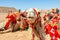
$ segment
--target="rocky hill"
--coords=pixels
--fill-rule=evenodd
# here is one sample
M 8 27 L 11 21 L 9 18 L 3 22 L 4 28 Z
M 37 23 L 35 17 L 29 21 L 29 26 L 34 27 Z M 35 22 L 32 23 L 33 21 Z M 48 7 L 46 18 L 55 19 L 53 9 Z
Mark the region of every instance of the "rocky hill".
M 10 11 L 14 11 L 12 12 L 18 11 L 13 7 L 0 7 L 0 13 L 6 13 Z

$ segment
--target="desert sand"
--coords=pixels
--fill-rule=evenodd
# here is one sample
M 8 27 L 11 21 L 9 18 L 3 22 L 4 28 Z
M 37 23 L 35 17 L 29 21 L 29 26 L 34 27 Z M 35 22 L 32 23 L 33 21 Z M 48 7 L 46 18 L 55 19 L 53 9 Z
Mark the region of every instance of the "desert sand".
M 7 19 L 5 18 L 7 14 L 8 13 L 0 13 L 0 22 L 1 22 L 5 20 Z
M 23 32 L 19 31 L 15 32 L 11 32 L 3 34 L 0 34 L 0 40 L 31 40 L 32 36 L 31 35 L 31 30 L 30 29 L 27 31 L 21 31 Z M 36 36 L 35 39 L 36 40 L 38 40 Z

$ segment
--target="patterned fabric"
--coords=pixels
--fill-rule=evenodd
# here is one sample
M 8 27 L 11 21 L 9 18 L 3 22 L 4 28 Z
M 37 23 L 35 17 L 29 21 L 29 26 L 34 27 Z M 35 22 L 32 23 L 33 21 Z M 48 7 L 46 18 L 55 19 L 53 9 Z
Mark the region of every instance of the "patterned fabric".
M 60 39 L 60 35 L 57 31 L 57 27 L 59 27 L 55 25 L 53 26 L 50 24 L 45 24 L 44 28 L 45 26 L 45 30 L 46 34 L 49 34 L 51 38 L 50 40 L 58 40 L 59 37 Z

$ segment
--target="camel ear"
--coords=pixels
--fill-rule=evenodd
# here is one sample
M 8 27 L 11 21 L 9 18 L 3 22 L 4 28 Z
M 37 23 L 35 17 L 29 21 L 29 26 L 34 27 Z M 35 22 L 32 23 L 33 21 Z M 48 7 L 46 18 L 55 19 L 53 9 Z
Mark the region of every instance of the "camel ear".
M 40 12 L 37 13 L 40 14 Z

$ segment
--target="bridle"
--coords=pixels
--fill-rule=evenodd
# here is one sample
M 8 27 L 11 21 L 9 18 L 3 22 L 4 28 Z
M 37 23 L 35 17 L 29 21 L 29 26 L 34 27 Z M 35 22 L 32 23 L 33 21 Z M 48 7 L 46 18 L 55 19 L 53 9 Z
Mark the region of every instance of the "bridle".
M 30 24 L 28 19 L 27 22 L 30 26 L 32 29 L 32 40 L 34 40 L 34 35 L 35 37 L 34 32 L 34 27 L 35 29 L 37 22 L 38 24 L 38 20 L 39 18 L 38 13 L 34 7 L 33 10 L 36 16 L 36 18 L 33 24 Z

